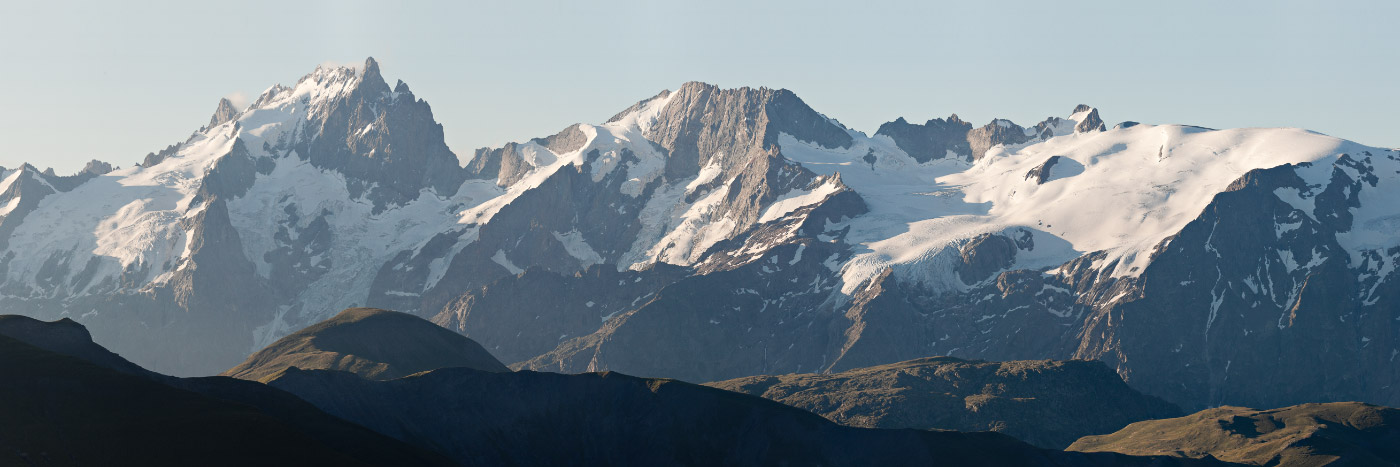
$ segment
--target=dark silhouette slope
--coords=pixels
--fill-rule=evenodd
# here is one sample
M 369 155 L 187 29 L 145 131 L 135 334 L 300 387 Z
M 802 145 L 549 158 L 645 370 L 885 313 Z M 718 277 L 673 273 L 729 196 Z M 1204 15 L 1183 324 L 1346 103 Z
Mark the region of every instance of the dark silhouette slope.
M 998 433 L 873 429 L 841 426 L 811 413 L 757 397 L 671 380 L 638 378 L 610 372 L 569 375 L 536 372 L 492 373 L 463 368 L 441 369 L 393 380 L 373 381 L 345 372 L 288 368 L 267 383 L 298 395 L 328 412 L 405 441 L 440 450 L 464 465 L 1076 465 L 1175 465 L 1188 459 L 1099 456 L 1040 449 Z M 1207 460 L 1200 465 L 1218 465 Z
M 320 459 L 319 464 L 343 462 L 353 465 L 449 465 L 437 454 L 414 447 L 327 414 L 294 395 L 257 383 L 225 377 L 177 378 L 148 371 L 93 342 L 84 326 L 66 319 L 48 323 L 21 316 L 4 315 L 0 317 L 0 339 L 13 339 L 0 348 L 0 364 L 12 369 L 0 384 L 5 399 L 0 405 L 0 466 L 9 453 L 17 453 L 15 463 L 38 465 L 159 465 L 170 459 L 180 466 L 193 463 L 238 465 L 242 455 L 226 455 L 222 451 L 267 436 L 293 434 L 286 441 L 252 449 L 252 453 L 280 450 L 309 451 L 309 455 L 262 459 L 259 464 L 295 463 L 299 459 Z M 192 446 L 167 456 L 158 452 L 103 454 L 117 440 L 88 441 L 101 432 L 86 429 L 112 431 L 101 436 L 123 440 L 130 436 L 140 436 L 131 442 L 132 449 L 158 449 L 167 434 L 171 443 L 207 443 L 207 449 Z M 168 433 L 183 426 L 162 421 L 172 419 L 195 426 L 192 432 Z M 97 428 L 72 426 L 89 423 L 86 411 Z M 258 436 L 242 435 L 245 426 Z M 226 429 L 220 428 L 230 419 L 237 422 Z M 34 417 L 36 411 L 57 416 Z M 49 451 L 46 460 L 32 457 Z M 72 450 L 59 459 L 51 455 Z
M 114 371 L 73 357 L 46 351 L 5 336 L 0 341 L 0 408 L 0 464 L 46 466 L 81 465 L 372 465 L 376 463 L 338 451 L 251 407 L 169 387 L 146 378 Z

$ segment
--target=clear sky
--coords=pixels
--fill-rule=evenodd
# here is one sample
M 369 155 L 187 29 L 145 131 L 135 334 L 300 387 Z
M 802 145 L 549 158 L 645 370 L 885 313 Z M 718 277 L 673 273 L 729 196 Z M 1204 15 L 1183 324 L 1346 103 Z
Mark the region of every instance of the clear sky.
M 404 2 L 190 1 L 86 2 L 0 0 L 0 103 L 0 166 L 13 167 L 24 161 L 70 174 L 93 157 L 125 167 L 206 124 L 220 97 L 252 98 L 274 83 L 291 84 L 321 63 L 359 64 L 375 56 L 388 82 L 401 79 L 431 104 L 453 150 L 466 158 L 475 148 L 551 134 L 574 122 L 600 122 L 637 101 L 694 79 L 724 86 L 765 86 L 791 89 L 817 110 L 866 133 L 899 116 L 916 122 L 953 113 L 979 125 L 999 116 L 1029 125 L 1051 115 L 1065 116 L 1079 102 L 1097 106 L 1107 122 L 1185 123 L 1211 127 L 1298 126 L 1375 146 L 1400 147 L 1400 2 L 1390 1 L 901 1 L 510 1 Z

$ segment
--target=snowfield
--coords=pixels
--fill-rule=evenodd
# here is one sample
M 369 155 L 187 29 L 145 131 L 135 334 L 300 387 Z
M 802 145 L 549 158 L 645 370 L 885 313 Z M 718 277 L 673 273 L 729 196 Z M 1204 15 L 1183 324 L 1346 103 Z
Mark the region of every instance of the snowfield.
M 840 172 L 843 181 L 864 197 L 872 212 L 850 221 L 853 230 L 849 240 L 867 248 L 843 266 L 845 294 L 889 266 L 906 280 L 918 282 L 934 290 L 959 290 L 965 287 L 951 271 L 959 246 L 977 235 L 1023 228 L 1034 232 L 1035 250 L 1018 254 L 1015 269 L 1044 269 L 1095 251 L 1109 252 L 1105 262 L 1119 261 L 1112 274 L 1124 277 L 1141 273 L 1155 247 L 1201 213 L 1213 197 L 1250 170 L 1308 162 L 1327 169 L 1329 159 L 1368 148 L 1322 134 L 1291 128 L 1259 128 L 1216 131 L 1181 125 L 1139 125 L 1100 132 L 1071 133 L 1024 145 L 995 147 L 975 163 L 943 158 L 919 164 L 883 136 L 871 138 L 851 130 L 857 142 L 849 149 L 834 150 L 803 142 L 786 135 L 779 141 L 785 156 L 820 174 Z M 1047 183 L 1039 184 L 1027 174 L 1054 156 L 1061 158 Z M 873 167 L 861 159 L 869 153 L 877 157 Z M 1065 171 L 1066 159 L 1078 167 Z

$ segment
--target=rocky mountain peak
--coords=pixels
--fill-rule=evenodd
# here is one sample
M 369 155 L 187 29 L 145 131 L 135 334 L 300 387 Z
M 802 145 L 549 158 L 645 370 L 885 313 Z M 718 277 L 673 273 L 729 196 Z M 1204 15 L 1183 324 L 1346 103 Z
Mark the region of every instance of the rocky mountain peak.
M 644 136 L 670 152 L 665 174 L 672 178 L 691 177 L 718 155 L 725 158 L 724 167 L 738 166 L 737 160 L 749 160 L 763 154 L 774 155 L 781 133 L 799 140 L 830 148 L 848 148 L 854 141 L 847 131 L 811 108 L 790 90 L 746 87 L 727 89 L 701 82 L 687 82 L 674 93 L 657 97 L 667 99 L 666 104 L 657 112 L 654 123 L 645 130 Z
M 1071 114 L 1070 119 L 1076 121 L 1075 130 L 1076 133 L 1081 133 L 1093 131 L 1104 131 L 1106 128 L 1105 124 L 1100 117 L 1097 109 L 1084 104 L 1079 104 Z
M 967 134 L 967 138 L 971 151 L 971 159 L 975 161 L 980 159 L 993 147 L 998 145 L 1017 144 L 1025 142 L 1030 139 L 1024 128 L 1007 119 L 994 118 L 992 121 L 982 127 L 971 130 Z
M 380 72 L 380 68 L 376 60 L 369 56 L 365 61 L 361 75 L 360 85 L 361 89 L 371 92 L 385 93 L 391 91 Z
M 917 161 L 922 162 L 953 156 L 964 158 L 971 157 L 971 151 L 966 137 L 972 125 L 963 121 L 955 114 L 946 119 L 931 119 L 921 125 L 909 123 L 902 117 L 880 126 L 875 134 L 889 137 L 895 141 L 897 145 Z
M 227 98 L 221 98 L 213 115 L 207 127 L 212 128 L 237 118 L 239 112 Z
M 995 118 L 984 126 L 976 128 L 953 113 L 946 119 L 931 119 L 922 125 L 910 123 L 902 117 L 882 125 L 875 134 L 892 138 L 897 146 L 920 163 L 952 156 L 972 161 L 980 159 L 988 150 L 998 145 L 1010 145 L 1026 143 L 1036 139 L 1044 140 L 1056 136 L 1093 131 L 1102 131 L 1106 128 L 1096 108 L 1080 103 L 1068 118 L 1051 117 L 1029 128 L 1023 127 L 1007 119 Z
M 89 161 L 79 173 L 79 175 L 85 174 L 102 175 L 112 172 L 114 169 L 111 164 L 94 159 L 94 160 Z
M 279 92 L 310 97 L 304 140 L 292 143 L 291 147 L 317 167 L 336 170 L 345 175 L 352 196 L 367 194 L 378 210 L 415 200 L 423 188 L 433 188 L 440 196 L 454 194 L 467 175 L 445 143 L 442 126 L 434 120 L 430 106 L 423 100 L 397 98 L 382 77 L 378 63 L 372 58 L 367 58 L 358 79 L 350 68 L 321 68 L 301 80 L 295 88 Z M 288 105 L 292 100 L 280 96 L 268 100 L 269 105 Z M 395 86 L 403 92 L 408 90 L 408 84 L 400 82 Z

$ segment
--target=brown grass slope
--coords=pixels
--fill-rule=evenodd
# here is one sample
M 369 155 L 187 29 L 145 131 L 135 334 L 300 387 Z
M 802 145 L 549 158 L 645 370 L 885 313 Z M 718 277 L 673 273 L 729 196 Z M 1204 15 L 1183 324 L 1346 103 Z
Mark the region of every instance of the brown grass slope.
M 1357 402 L 1337 402 L 1321 404 L 1306 404 L 1270 410 L 1259 410 L 1237 407 L 1220 407 L 1177 418 L 1139 422 L 1112 434 L 1084 437 L 1070 446 L 1070 450 L 1090 452 L 1117 452 L 1138 455 L 1165 455 L 1199 458 L 1209 455 L 1221 460 L 1261 466 L 1400 466 L 1400 410 Z
M 425 371 L 441 368 L 463 367 L 492 372 L 506 372 L 510 370 L 477 343 L 466 337 L 409 314 L 370 308 L 352 308 L 343 311 L 334 317 L 291 334 L 250 356 L 245 362 L 226 371 L 222 375 L 248 380 L 261 381 L 290 367 L 305 369 L 325 369 L 351 372 L 370 379 L 384 380 L 398 378 Z
M 1061 449 L 1085 435 L 1110 433 L 1136 421 L 1178 416 L 1183 412 L 1174 405 L 1132 389 L 1108 367 L 1098 361 L 1024 361 L 996 362 L 971 361 L 948 357 L 932 357 L 829 374 L 800 374 L 748 377 L 706 384 L 713 387 L 759 396 L 813 412 L 841 424 L 862 427 L 937 429 L 1002 432 L 1041 447 Z

